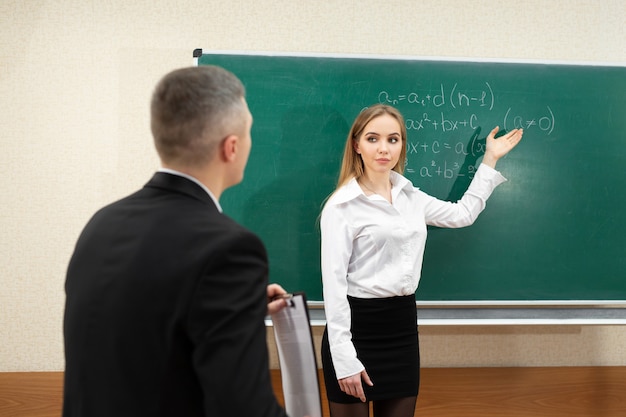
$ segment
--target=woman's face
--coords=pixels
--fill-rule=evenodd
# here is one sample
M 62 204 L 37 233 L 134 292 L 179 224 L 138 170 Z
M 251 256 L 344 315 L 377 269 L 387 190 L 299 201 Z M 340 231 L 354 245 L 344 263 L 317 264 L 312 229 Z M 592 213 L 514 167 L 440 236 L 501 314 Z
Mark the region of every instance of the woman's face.
M 403 145 L 400 126 L 397 120 L 389 114 L 384 114 L 371 120 L 365 127 L 355 144 L 355 151 L 360 154 L 364 164 L 366 174 L 373 175 L 391 171 L 396 165 L 400 157 Z

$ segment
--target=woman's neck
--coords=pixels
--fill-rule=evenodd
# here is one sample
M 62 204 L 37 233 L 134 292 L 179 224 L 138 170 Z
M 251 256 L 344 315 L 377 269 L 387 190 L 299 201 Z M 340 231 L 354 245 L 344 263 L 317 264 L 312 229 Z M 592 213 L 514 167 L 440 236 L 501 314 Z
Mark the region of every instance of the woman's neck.
M 383 175 L 375 177 L 365 174 L 357 180 L 363 191 L 368 195 L 376 194 L 381 196 L 387 200 L 391 202 L 391 192 L 392 186 L 391 181 L 389 175 Z

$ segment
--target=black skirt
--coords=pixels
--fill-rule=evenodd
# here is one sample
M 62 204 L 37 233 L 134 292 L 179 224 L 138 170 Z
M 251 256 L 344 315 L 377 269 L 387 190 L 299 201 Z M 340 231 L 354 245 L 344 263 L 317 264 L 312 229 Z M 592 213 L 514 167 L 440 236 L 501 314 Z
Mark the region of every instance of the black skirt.
M 415 299 L 412 295 L 399 297 L 368 299 L 348 297 L 351 310 L 351 325 L 352 339 L 358 358 L 363 364 L 374 385 L 371 387 L 363 383 L 364 391 L 368 401 L 417 396 L 419 388 L 419 347 Z M 358 398 L 346 394 L 340 389 L 332 362 L 329 346 L 327 330 L 325 329 L 322 341 L 321 353 L 326 390 L 329 401 L 340 403 L 350 403 L 361 402 Z

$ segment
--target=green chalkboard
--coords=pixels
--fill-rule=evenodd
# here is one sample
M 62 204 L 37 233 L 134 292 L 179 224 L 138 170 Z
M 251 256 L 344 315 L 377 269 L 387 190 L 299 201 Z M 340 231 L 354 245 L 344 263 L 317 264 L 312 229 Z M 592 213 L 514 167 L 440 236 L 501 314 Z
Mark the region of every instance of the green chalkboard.
M 197 52 L 198 65 L 218 64 L 235 73 L 246 86 L 248 103 L 254 118 L 252 150 L 243 183 L 223 193 L 222 202 L 225 212 L 259 234 L 266 244 L 270 259 L 271 279 L 291 291 L 305 291 L 310 300 L 322 300 L 319 258 L 320 254 L 319 213 L 324 200 L 335 188 L 343 146 L 351 123 L 362 108 L 377 103 L 391 103 L 405 114 L 408 132 L 406 176 L 419 188 L 441 199 L 457 200 L 468 186 L 483 153 L 485 135 L 496 125 L 506 130 L 522 126 L 525 130 L 523 142 L 498 164 L 498 169 L 510 180 L 495 191 L 475 225 L 462 229 L 430 229 L 417 299 L 429 302 L 598 302 L 626 300 L 626 67 L 618 65 L 590 65 L 543 63 L 434 60 L 405 57 L 329 56 L 298 56 Z

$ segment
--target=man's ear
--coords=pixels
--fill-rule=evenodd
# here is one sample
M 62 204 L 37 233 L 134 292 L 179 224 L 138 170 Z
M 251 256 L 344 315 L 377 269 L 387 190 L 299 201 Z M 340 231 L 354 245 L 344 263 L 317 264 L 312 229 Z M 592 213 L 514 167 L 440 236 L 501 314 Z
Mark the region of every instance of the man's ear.
M 237 155 L 238 145 L 238 137 L 235 135 L 230 135 L 223 139 L 221 148 L 221 152 L 225 161 L 230 162 L 234 161 Z

